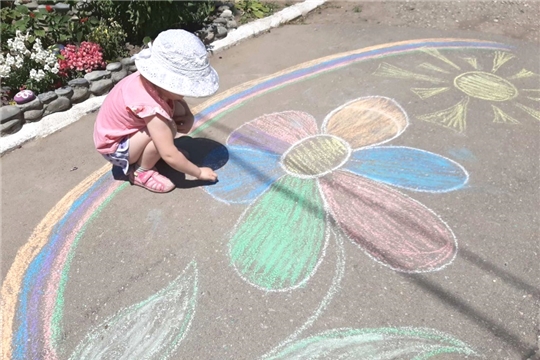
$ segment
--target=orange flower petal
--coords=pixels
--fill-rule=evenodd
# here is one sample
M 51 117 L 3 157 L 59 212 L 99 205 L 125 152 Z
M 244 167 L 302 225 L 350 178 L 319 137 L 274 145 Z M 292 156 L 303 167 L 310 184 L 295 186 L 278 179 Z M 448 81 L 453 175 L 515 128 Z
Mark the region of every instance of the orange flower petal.
M 337 136 L 349 142 L 352 148 L 356 149 L 367 146 L 379 144 L 389 141 L 397 137 L 405 130 L 408 125 L 408 118 L 405 112 L 397 102 L 389 98 L 378 96 L 372 97 L 365 97 L 354 100 L 345 104 L 328 114 L 323 123 L 323 132 Z

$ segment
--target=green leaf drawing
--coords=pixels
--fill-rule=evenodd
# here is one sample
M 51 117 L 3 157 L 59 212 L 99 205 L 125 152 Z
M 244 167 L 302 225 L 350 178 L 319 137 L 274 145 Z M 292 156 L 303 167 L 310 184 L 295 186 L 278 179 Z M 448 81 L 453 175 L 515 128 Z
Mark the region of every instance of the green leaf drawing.
M 146 359 L 167 359 L 176 349 L 187 333 L 195 312 L 198 278 L 196 263 L 192 262 L 186 268 L 183 273 L 166 287 L 146 300 L 122 310 L 118 313 L 105 321 L 101 325 L 89 332 L 77 347 L 71 356 L 70 360 L 111 359 L 119 360 Z
M 336 359 L 342 360 L 351 359 L 375 359 L 379 360 L 394 359 L 403 359 L 420 360 L 427 359 L 440 354 L 447 354 L 452 353 L 473 356 L 479 356 L 468 345 L 447 335 L 432 329 L 420 328 L 376 328 L 374 329 L 337 329 L 328 331 L 293 343 L 269 359 L 323 359 L 327 360 Z
M 286 175 L 276 182 L 247 209 L 234 232 L 229 244 L 232 263 L 244 280 L 267 291 L 284 291 L 303 285 L 315 271 L 324 253 L 327 242 L 325 234 L 325 214 L 322 201 L 314 179 L 301 179 Z

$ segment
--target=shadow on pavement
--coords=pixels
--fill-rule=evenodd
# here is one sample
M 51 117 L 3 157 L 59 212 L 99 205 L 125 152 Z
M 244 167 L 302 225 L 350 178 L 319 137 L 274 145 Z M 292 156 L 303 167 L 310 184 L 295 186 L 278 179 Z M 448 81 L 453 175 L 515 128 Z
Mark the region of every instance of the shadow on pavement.
M 191 162 L 200 167 L 209 167 L 216 170 L 224 166 L 229 161 L 229 153 L 225 146 L 215 141 L 204 138 L 192 138 L 188 136 L 184 136 L 174 140 L 175 145 Z M 175 184 L 177 188 L 191 188 L 213 184 L 212 182 L 197 180 L 188 180 L 184 174 L 175 170 L 161 159 L 156 165 L 157 171 L 171 180 Z M 111 170 L 114 179 L 127 181 L 128 179 L 119 167 L 113 166 Z

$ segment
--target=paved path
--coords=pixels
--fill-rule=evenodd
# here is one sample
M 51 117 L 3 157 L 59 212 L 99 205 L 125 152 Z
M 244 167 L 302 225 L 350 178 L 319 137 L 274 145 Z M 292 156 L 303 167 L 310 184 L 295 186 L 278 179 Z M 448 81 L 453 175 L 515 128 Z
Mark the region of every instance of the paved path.
M 204 102 L 191 102 L 200 115 L 194 138 L 177 144 L 191 152 L 195 161 L 219 168 L 220 183 L 208 187 L 172 174 L 180 188 L 167 195 L 157 195 L 112 179 L 110 169 L 93 149 L 91 135 L 95 113 L 47 138 L 35 140 L 2 158 L 2 202 L 3 352 L 14 359 L 189 359 L 322 358 L 416 358 L 456 359 L 479 356 L 489 359 L 527 359 L 537 350 L 539 285 L 538 204 L 539 52 L 532 44 L 475 33 L 424 31 L 348 25 L 285 26 L 216 55 L 212 60 L 221 77 L 221 92 Z

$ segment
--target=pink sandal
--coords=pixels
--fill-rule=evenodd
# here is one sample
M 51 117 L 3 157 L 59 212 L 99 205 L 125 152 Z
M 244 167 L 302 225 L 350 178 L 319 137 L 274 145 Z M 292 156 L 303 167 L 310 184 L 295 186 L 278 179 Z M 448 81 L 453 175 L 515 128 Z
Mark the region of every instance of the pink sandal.
M 166 193 L 172 191 L 175 187 L 171 180 L 164 176 L 160 174 L 156 171 L 151 169 L 142 172 L 132 171 L 129 174 L 131 184 L 139 186 L 144 188 L 150 191 L 158 193 Z

